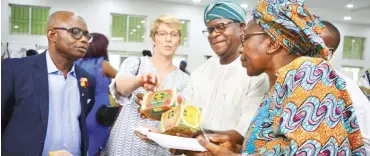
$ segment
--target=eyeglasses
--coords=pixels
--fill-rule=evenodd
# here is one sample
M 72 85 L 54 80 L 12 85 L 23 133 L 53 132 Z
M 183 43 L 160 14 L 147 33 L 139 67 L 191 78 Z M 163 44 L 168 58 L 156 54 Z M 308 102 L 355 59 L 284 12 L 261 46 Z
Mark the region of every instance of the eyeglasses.
M 330 53 L 328 57 L 328 61 L 331 62 L 333 61 L 335 57 L 334 56 L 335 49 L 333 48 L 328 48 L 328 49 Z
M 231 22 L 220 23 L 213 27 L 209 27 L 205 30 L 202 31 L 202 32 L 206 37 L 210 36 L 213 32 L 220 33 L 224 32 L 226 30 L 227 26 L 233 23 L 238 23 L 234 21 L 229 21 Z
M 180 34 L 176 32 L 173 32 L 169 33 L 164 31 L 159 31 L 155 33 L 157 34 L 156 35 L 161 38 L 163 38 L 161 39 L 165 38 L 170 34 L 171 38 L 176 38 L 180 36 Z
M 241 33 L 239 34 L 242 46 L 244 47 L 246 41 L 252 36 L 257 35 L 262 35 L 267 33 L 263 32 L 255 32 L 253 33 L 248 33 L 250 34 L 246 33 L 247 34 Z
M 328 48 L 329 52 L 331 52 L 332 55 L 335 51 L 335 49 L 333 48 Z
M 53 29 L 65 30 L 69 32 L 74 39 L 79 40 L 84 36 L 87 38 L 89 43 L 93 40 L 93 36 L 91 35 L 90 34 L 88 31 L 82 31 L 82 29 L 75 27 L 71 28 L 55 27 Z

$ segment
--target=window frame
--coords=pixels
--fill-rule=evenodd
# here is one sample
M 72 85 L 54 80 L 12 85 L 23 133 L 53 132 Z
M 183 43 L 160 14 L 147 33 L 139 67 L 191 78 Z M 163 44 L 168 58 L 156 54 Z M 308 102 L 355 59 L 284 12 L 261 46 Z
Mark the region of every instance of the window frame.
M 35 22 L 32 18 L 32 13 L 34 8 L 39 8 L 48 9 L 47 11 L 47 15 L 45 23 L 46 26 L 47 24 L 47 20 L 50 15 L 50 13 L 51 7 L 45 6 L 27 5 L 10 3 L 8 5 L 9 9 L 9 13 L 8 11 L 9 17 L 8 15 L 9 21 L 8 20 L 9 25 L 8 30 L 9 30 L 9 34 L 14 35 L 27 35 L 38 36 L 42 36 L 46 34 L 46 30 L 45 29 L 45 34 L 42 33 L 42 34 L 33 33 L 32 30 L 32 23 Z M 18 32 L 13 31 L 13 24 L 12 20 L 15 18 L 12 18 L 12 11 L 13 7 L 23 7 L 27 8 L 28 12 L 28 21 L 27 26 L 28 24 L 27 33 L 26 31 L 18 33 Z M 40 22 L 39 20 L 38 22 Z
M 146 26 L 147 20 L 147 16 L 143 15 L 124 14 L 117 13 L 111 13 L 111 26 L 110 24 L 111 31 L 110 29 L 111 35 L 109 36 L 115 40 L 118 40 L 127 43 L 145 43 L 146 36 L 147 32 L 146 33 L 147 24 Z M 142 40 L 138 42 L 134 41 L 131 41 L 129 35 L 130 37 L 130 18 L 132 18 L 133 17 L 138 17 L 143 19 L 140 21 L 144 21 L 145 22 L 141 23 L 143 27 L 144 28 L 140 28 L 143 29 Z M 124 24 L 122 24 L 126 27 L 125 29 L 125 33 L 124 37 L 120 36 L 114 36 L 113 33 L 114 30 L 113 25 L 114 24 L 113 17 L 115 16 L 126 16 L 126 20 Z
M 189 25 L 191 21 L 186 19 L 178 19 L 180 20 L 181 34 L 181 41 L 180 46 L 189 47 L 189 30 L 188 32 Z M 186 25 L 186 31 L 184 30 L 183 29 L 183 25 Z M 185 43 L 186 40 L 186 45 Z M 185 23 L 182 23 L 183 22 Z M 184 32 L 186 33 L 183 33 Z M 185 35 L 187 36 L 184 36 Z M 185 38 L 187 39 L 184 39 Z
M 343 59 L 352 60 L 363 60 L 364 58 L 364 53 L 365 47 L 366 37 L 354 36 L 344 36 L 343 39 L 343 53 L 342 57 Z M 354 51 L 354 46 L 355 41 L 353 40 L 361 40 L 361 45 L 355 48 L 360 48 L 361 51 Z M 346 44 L 348 44 L 348 40 L 352 41 L 350 46 Z M 358 54 L 356 53 L 359 52 Z

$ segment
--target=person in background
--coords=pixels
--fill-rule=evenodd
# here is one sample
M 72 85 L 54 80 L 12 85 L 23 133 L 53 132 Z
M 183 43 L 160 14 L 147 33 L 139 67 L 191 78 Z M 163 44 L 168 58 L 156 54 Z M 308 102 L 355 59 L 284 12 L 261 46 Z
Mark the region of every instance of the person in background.
M 181 34 L 181 24 L 179 20 L 171 16 L 166 15 L 162 15 L 153 22 L 151 26 L 150 35 L 153 45 L 154 52 L 152 57 L 128 57 L 121 65 L 119 71 L 116 77 L 112 82 L 110 86 L 112 96 L 116 99 L 118 103 L 122 105 L 122 110 L 119 114 L 115 124 L 113 125 L 106 149 L 106 155 L 117 156 L 145 156 L 170 155 L 170 152 L 166 149 L 152 142 L 147 142 L 142 140 L 134 134 L 133 128 L 139 127 L 139 125 L 155 127 L 159 128 L 160 122 L 141 118 L 138 112 L 139 107 L 135 102 L 136 94 L 141 93 L 145 94 L 146 90 L 143 88 L 144 82 L 150 81 L 153 83 L 159 83 L 157 90 L 168 89 L 176 89 L 181 93 L 187 84 L 189 77 L 172 63 L 175 53 L 180 44 Z M 148 75 L 150 75 L 150 79 L 147 79 Z
M 148 50 L 143 50 L 142 53 L 143 56 L 146 57 L 144 56 L 152 57 L 152 53 Z
M 101 125 L 97 122 L 96 115 L 98 109 L 103 105 L 110 106 L 109 95 L 109 85 L 111 81 L 110 78 L 114 78 L 118 71 L 111 66 L 108 60 L 108 47 L 109 41 L 107 37 L 102 34 L 98 33 L 91 33 L 93 39 L 88 48 L 86 55 L 74 63 L 84 69 L 95 77 L 96 81 L 95 100 L 95 104 L 90 113 L 87 117 L 86 121 L 87 129 L 89 137 L 89 146 L 88 151 L 89 155 L 93 156 L 97 154 L 100 147 L 103 147 L 109 134 L 109 127 Z
M 48 50 L 41 54 L 30 57 L 7 59 L 2 62 L 1 69 L 1 75 L 7 75 L 2 77 L 1 82 L 1 110 L 2 126 L 1 155 L 17 155 L 48 156 L 50 152 L 54 151 L 65 150 L 76 156 L 86 156 L 88 147 L 88 138 L 86 126 L 86 117 L 94 105 L 95 99 L 95 78 L 73 62 L 85 56 L 89 43 L 92 38 L 88 31 L 86 23 L 83 19 L 72 12 L 66 11 L 58 11 L 51 14 L 47 23 L 47 28 Z
M 17 58 L 28 57 L 26 55 L 27 49 L 25 48 L 21 48 L 19 51 L 17 50 L 11 53 L 12 55 L 11 59 L 12 58 Z
M 347 77 L 339 71 L 335 70 L 336 74 L 340 76 L 344 81 L 346 85 L 346 89 L 350 95 L 352 100 L 356 115 L 361 132 L 365 145 L 367 153 L 367 155 L 370 155 L 370 126 L 367 124 L 370 123 L 370 114 L 367 112 L 370 112 L 370 102 L 359 87 L 356 82 L 351 79 Z M 339 45 L 340 41 L 340 33 L 338 29 L 331 23 L 328 21 L 322 21 L 326 29 L 325 30 L 321 35 L 322 39 L 324 40 L 325 44 L 329 50 L 328 57 L 329 61 L 332 61 L 334 53 Z
M 369 70 L 366 70 L 363 75 L 359 78 L 358 84 L 360 88 L 364 94 L 368 99 L 370 102 L 370 74 Z
M 187 68 L 187 62 L 183 60 L 180 62 L 179 69 L 181 70 L 185 73 L 189 75 L 191 74 L 187 71 L 186 66 Z
M 37 55 L 38 53 L 36 50 L 30 49 L 26 51 L 26 55 L 27 57 L 30 56 Z
M 366 155 L 364 146 L 351 98 L 341 77 L 337 75 L 335 71 L 327 61 L 316 56 L 326 58 L 328 51 L 322 39 L 319 35 L 324 31 L 323 26 L 319 19 L 312 15 L 306 7 L 303 0 L 294 1 L 284 0 L 277 1 L 273 0 L 259 0 L 253 12 L 253 19 L 248 23 L 246 28 L 241 35 L 242 44 L 244 48 L 242 59 L 243 65 L 247 70 L 248 75 L 253 76 L 268 73 L 270 84 L 270 89 L 264 101 L 260 106 L 246 134 L 245 142 L 242 149 L 233 148 L 233 146 L 222 146 L 230 140 L 219 145 L 206 141 L 202 136 L 198 138 L 201 145 L 205 147 L 208 151 L 217 156 L 230 155 L 239 155 L 240 151 L 245 155 L 341 155 Z M 215 140 L 211 134 L 210 141 Z M 279 16 L 288 14 L 291 16 Z

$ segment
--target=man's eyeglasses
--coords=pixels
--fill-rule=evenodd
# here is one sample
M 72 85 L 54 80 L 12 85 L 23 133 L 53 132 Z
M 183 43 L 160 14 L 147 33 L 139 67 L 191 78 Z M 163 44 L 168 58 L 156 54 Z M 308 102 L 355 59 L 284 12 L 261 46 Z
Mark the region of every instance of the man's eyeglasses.
M 74 39 L 79 40 L 84 36 L 87 38 L 89 43 L 92 41 L 93 37 L 88 31 L 82 31 L 82 29 L 75 27 L 71 28 L 55 27 L 51 29 L 61 30 L 65 30 L 69 32 Z
M 329 53 L 330 51 L 332 55 L 335 51 L 335 49 L 333 48 L 329 48 L 328 46 Z
M 226 30 L 227 26 L 233 23 L 238 23 L 234 21 L 229 21 L 231 22 L 220 23 L 213 27 L 209 27 L 205 30 L 202 31 L 204 35 L 204 36 L 208 37 L 209 36 L 214 32 L 219 33 L 224 32 Z
M 333 61 L 335 57 L 334 56 L 335 49 L 333 48 L 328 47 L 329 53 L 331 53 L 327 55 L 329 55 L 327 59 L 328 59 L 329 62 L 332 62 Z
M 241 33 L 239 34 L 242 46 L 244 47 L 246 41 L 252 36 L 257 35 L 262 35 L 267 33 L 263 32 L 255 32 L 253 33 L 245 33 L 247 34 Z

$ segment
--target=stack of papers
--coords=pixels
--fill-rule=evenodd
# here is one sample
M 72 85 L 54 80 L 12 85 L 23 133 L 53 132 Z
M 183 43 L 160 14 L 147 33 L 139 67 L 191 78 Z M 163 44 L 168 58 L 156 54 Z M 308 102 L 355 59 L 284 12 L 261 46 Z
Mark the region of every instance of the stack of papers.
M 200 145 L 198 141 L 194 138 L 187 138 L 175 136 L 168 135 L 150 132 L 149 131 L 147 128 L 139 126 L 138 128 L 134 128 L 134 131 L 138 132 L 145 135 L 151 140 L 155 142 L 161 146 L 165 148 L 174 149 L 186 150 L 193 151 L 200 151 L 202 152 L 207 151 L 204 147 Z

